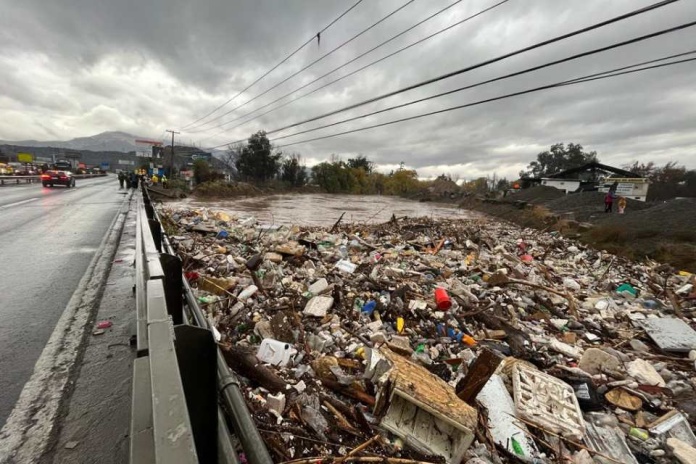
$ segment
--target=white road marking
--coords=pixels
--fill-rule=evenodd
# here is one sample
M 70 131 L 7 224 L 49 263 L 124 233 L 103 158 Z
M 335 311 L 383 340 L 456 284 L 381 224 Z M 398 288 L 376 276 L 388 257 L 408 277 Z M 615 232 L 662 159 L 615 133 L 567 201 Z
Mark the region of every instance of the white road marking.
M 26 200 L 18 201 L 20 202 L 11 203 L 6 205 L 0 206 L 0 209 L 10 208 L 11 207 L 16 206 L 34 201 L 39 200 L 39 197 L 35 198 L 31 198 Z

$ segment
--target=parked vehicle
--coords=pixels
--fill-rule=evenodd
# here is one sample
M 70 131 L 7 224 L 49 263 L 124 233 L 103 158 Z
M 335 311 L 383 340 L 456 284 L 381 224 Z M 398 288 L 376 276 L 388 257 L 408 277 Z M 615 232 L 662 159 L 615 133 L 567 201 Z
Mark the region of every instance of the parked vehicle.
M 53 165 L 53 169 L 56 170 L 60 170 L 69 171 L 73 168 L 70 162 L 65 160 L 57 160 Z
M 0 163 L 0 175 L 13 175 L 14 171 L 12 167 L 12 166 L 9 165 L 4 163 Z
M 41 175 L 42 186 L 47 187 L 52 187 L 55 185 L 63 185 L 67 187 L 65 188 L 75 187 L 75 179 L 70 171 L 63 171 L 51 170 Z

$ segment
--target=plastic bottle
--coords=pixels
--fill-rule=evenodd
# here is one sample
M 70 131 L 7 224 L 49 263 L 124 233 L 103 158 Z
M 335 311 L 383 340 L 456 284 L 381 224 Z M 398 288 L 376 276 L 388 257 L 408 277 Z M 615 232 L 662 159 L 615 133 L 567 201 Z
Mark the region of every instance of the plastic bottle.
M 251 285 L 247 287 L 237 296 L 238 300 L 245 300 L 249 298 L 255 294 L 258 290 L 259 289 L 255 285 Z
M 361 309 L 362 313 L 368 315 L 366 316 L 371 316 L 373 313 L 376 307 L 377 303 L 373 300 L 369 300 Z
M 340 245 L 338 249 L 340 254 L 344 258 L 348 257 L 348 250 L 346 246 L 344 245 Z

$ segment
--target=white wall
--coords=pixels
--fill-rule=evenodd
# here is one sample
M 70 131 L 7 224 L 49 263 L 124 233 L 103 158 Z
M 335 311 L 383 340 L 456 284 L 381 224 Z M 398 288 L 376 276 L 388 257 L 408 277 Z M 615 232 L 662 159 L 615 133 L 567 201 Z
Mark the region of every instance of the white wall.
M 599 191 L 603 192 L 607 192 L 614 182 L 617 182 L 617 190 L 616 194 L 631 199 L 642 201 L 646 201 L 649 187 L 649 182 L 645 179 L 640 178 L 636 179 L 620 178 L 611 179 L 605 179 L 604 183 L 599 187 Z
M 579 180 L 567 179 L 560 179 L 546 178 L 541 180 L 543 185 L 556 188 L 562 190 L 566 193 L 573 192 L 579 188 L 581 183 Z

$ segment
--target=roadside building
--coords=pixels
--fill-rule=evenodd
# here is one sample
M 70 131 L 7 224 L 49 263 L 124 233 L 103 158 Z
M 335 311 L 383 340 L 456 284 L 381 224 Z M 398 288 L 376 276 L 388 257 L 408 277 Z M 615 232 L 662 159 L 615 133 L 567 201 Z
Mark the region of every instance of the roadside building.
M 556 188 L 566 193 L 584 191 L 597 191 L 606 192 L 610 190 L 615 190 L 617 195 L 640 201 L 646 201 L 649 185 L 649 180 L 629 171 L 596 162 L 592 162 L 581 166 L 563 171 L 541 179 L 541 185 Z

